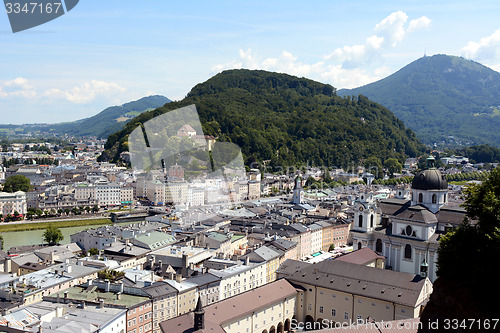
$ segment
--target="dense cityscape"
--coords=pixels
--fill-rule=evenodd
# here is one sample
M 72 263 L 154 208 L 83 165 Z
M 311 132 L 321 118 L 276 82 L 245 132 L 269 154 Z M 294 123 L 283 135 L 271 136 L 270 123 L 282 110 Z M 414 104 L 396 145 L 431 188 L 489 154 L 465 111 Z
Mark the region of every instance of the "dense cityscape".
M 0 333 L 373 333 L 494 332 L 500 329 L 497 261 L 500 255 L 500 1 L 327 1 L 201 1 L 189 2 L 155 1 L 4 0 L 0 21 Z

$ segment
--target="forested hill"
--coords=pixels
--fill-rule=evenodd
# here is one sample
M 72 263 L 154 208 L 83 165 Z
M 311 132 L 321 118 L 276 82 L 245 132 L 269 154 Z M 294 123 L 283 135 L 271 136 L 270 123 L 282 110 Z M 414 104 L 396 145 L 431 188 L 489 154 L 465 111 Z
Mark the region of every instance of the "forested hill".
M 105 150 L 100 160 L 117 160 L 121 151 L 127 150 L 127 136 L 139 124 L 168 111 L 192 104 L 196 105 L 205 133 L 218 137 L 220 141 L 230 141 L 240 145 L 246 162 L 269 160 L 271 165 L 291 166 L 309 163 L 310 165 L 345 166 L 371 156 L 379 157 L 383 161 L 391 156 L 402 160 L 407 156 L 415 156 L 425 149 L 411 130 L 406 129 L 402 121 L 398 120 L 390 111 L 362 96 L 354 98 L 337 96 L 334 87 L 307 79 L 288 75 L 256 70 L 230 70 L 225 71 L 194 87 L 182 101 L 168 103 L 163 107 L 142 114 L 129 122 L 124 129 L 109 136 Z
M 129 102 L 119 106 L 108 107 L 94 116 L 76 121 L 67 123 L 63 123 L 51 125 L 51 130 L 54 132 L 64 133 L 77 136 L 95 136 L 104 138 L 117 131 L 122 129 L 127 121 L 149 109 L 153 109 L 171 101 L 167 98 L 160 95 L 146 96 L 136 101 Z
M 495 71 L 476 62 L 453 56 L 445 55 L 436 55 L 421 58 L 404 67 L 397 72 L 381 80 L 358 88 L 346 90 L 341 90 L 337 93 L 342 96 L 362 94 L 388 108 L 411 129 L 427 144 L 444 142 L 456 144 L 489 144 L 500 147 L 500 136 L 498 132 L 500 125 L 500 73 Z
M 148 110 L 152 110 L 171 101 L 167 98 L 160 95 L 149 96 L 117 106 L 108 107 L 97 114 L 91 117 L 69 122 L 50 124 L 0 125 L 0 134 L 28 134 L 36 136 L 44 136 L 48 134 L 62 134 L 80 137 L 90 136 L 93 137 L 106 138 L 111 134 L 124 128 L 125 124 L 134 117 Z

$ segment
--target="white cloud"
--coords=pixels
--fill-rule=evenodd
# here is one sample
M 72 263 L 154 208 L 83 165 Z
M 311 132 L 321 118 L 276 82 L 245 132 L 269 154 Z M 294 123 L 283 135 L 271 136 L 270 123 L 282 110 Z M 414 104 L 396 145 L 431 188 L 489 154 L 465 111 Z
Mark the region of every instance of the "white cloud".
M 479 42 L 469 41 L 461 50 L 461 54 L 467 58 L 482 61 L 500 61 L 500 28 L 487 37 L 480 38 Z
M 411 32 L 422 28 L 426 28 L 430 26 L 431 24 L 431 20 L 425 16 L 420 17 L 420 18 L 410 21 L 407 32 Z
M 103 97 L 114 101 L 118 95 L 123 93 L 127 90 L 116 83 L 94 80 L 90 81 L 68 89 L 52 88 L 41 89 L 32 84 L 27 78 L 19 77 L 12 80 L 0 82 L 0 98 L 20 98 L 27 99 L 34 101 L 46 98 L 53 99 L 63 99 L 75 104 L 82 104 L 90 102 L 99 97 Z
M 51 98 L 60 98 L 65 99 L 73 103 L 80 104 L 88 103 L 101 96 L 106 97 L 113 98 L 115 94 L 123 93 L 127 90 L 116 83 L 94 80 L 89 81 L 91 82 L 86 82 L 79 86 L 76 86 L 65 90 L 57 88 L 47 89 L 43 94 L 43 96 Z
M 369 83 L 381 78 L 390 73 L 387 66 L 378 66 L 369 72 L 363 67 L 380 60 L 382 51 L 389 47 L 396 47 L 410 32 L 427 27 L 431 24 L 431 20 L 424 16 L 410 21 L 407 25 L 408 15 L 401 11 L 390 14 L 374 27 L 375 34 L 367 37 L 363 44 L 346 45 L 338 47 L 328 54 L 322 56 L 322 60 L 310 64 L 300 61 L 298 57 L 285 50 L 278 57 L 260 58 L 250 49 L 245 50 L 239 49 L 239 59 L 223 64 L 218 64 L 211 69 L 216 73 L 224 69 L 246 68 L 251 69 L 261 69 L 286 73 L 299 76 L 305 76 L 333 84 L 335 87 L 350 88 Z
M 16 97 L 33 98 L 36 96 L 35 88 L 27 79 L 22 77 L 19 77 L 12 80 L 4 82 L 5 83 L 0 83 L 0 98 Z
M 405 24 L 408 18 L 407 14 L 401 11 L 392 13 L 375 26 L 374 31 L 378 33 L 387 40 L 391 42 L 391 46 L 395 47 L 398 42 L 402 41 L 406 33 Z

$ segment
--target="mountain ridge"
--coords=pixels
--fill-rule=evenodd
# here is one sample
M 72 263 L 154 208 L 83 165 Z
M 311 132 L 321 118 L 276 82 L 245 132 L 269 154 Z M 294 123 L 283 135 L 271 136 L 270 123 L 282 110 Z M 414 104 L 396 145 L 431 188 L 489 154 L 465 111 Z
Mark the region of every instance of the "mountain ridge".
M 116 131 L 121 129 L 127 122 L 135 116 L 148 110 L 156 108 L 172 101 L 163 95 L 151 95 L 119 105 L 108 107 L 93 116 L 73 121 L 51 124 L 42 124 L 44 123 L 18 125 L 0 124 L 0 129 L 22 129 L 25 131 L 65 134 L 77 136 L 94 136 L 104 138 Z
M 192 104 L 196 105 L 205 134 L 219 137 L 219 141 L 227 141 L 235 143 L 241 147 L 247 166 L 253 161 L 266 161 L 273 166 L 285 166 L 302 164 L 309 162 L 315 165 L 347 165 L 376 154 L 382 161 L 392 156 L 401 160 L 408 155 L 414 156 L 423 151 L 424 147 L 410 130 L 388 110 L 364 97 L 354 98 L 337 96 L 332 86 L 304 78 L 258 70 L 237 69 L 221 72 L 205 82 L 195 85 L 183 100 L 170 103 L 153 111 L 146 112 L 130 121 L 124 129 L 111 135 L 105 146 L 106 150 L 101 156 L 101 160 L 117 161 L 120 153 L 127 150 L 127 136 L 138 125 L 166 112 Z
M 477 62 L 454 56 L 440 54 L 428 57 L 425 56 L 412 62 L 384 79 L 353 89 L 342 89 L 337 92 L 341 96 L 356 95 L 361 94 L 388 108 L 423 140 L 427 144 L 443 141 L 448 142 L 458 141 L 463 144 L 491 144 L 500 147 L 500 136 L 496 133 L 500 123 L 500 73 L 493 70 Z

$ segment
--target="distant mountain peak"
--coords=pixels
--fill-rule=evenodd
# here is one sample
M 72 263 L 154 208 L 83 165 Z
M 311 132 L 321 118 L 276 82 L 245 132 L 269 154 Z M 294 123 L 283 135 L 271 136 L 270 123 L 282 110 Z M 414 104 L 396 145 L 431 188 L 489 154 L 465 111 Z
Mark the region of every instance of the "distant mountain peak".
M 493 70 L 477 62 L 454 56 L 439 54 L 431 56 L 425 56 L 416 60 L 389 76 L 376 82 L 354 89 L 343 89 L 337 92 L 341 96 L 362 94 L 388 108 L 424 141 L 429 144 L 444 142 L 464 144 L 481 143 L 487 143 L 500 146 L 500 137 L 497 132 L 500 127 L 500 73 Z

